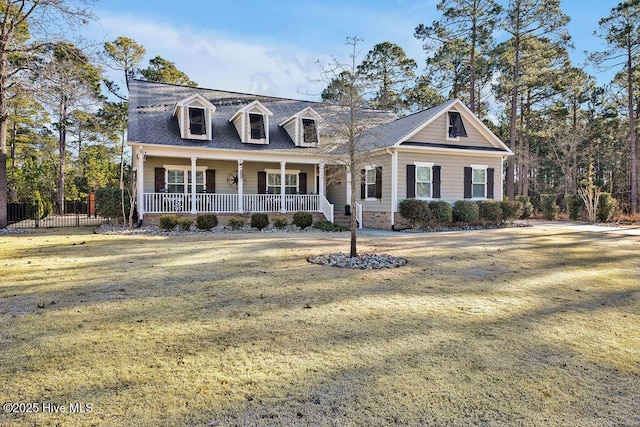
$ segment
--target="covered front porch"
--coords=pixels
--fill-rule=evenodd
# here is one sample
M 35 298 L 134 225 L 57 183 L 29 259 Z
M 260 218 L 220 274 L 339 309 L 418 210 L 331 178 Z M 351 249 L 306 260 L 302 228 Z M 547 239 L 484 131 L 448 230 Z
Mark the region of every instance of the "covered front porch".
M 272 213 L 316 212 L 322 214 L 328 221 L 334 222 L 334 204 L 327 199 L 325 172 L 325 163 L 311 158 L 297 158 L 277 161 L 271 153 L 263 153 L 247 159 L 230 159 L 226 153 L 202 152 L 197 156 L 184 157 L 184 152 L 160 150 L 149 146 L 136 147 L 135 158 L 138 209 L 140 220 L 147 214 L 188 214 L 213 213 L 217 214 Z

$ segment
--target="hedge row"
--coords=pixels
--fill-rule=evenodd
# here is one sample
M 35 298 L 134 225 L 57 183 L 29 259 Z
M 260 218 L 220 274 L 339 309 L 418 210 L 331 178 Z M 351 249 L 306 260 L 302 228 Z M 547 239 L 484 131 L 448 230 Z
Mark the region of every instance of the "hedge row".
M 160 228 L 169 231 L 173 230 L 177 225 L 182 230 L 188 230 L 194 225 L 194 221 L 189 218 L 179 218 L 174 214 L 160 215 L 159 224 Z M 204 214 L 196 216 L 195 225 L 199 230 L 210 230 L 218 225 L 218 217 L 214 214 Z M 292 224 L 304 229 L 313 225 L 313 218 L 311 213 L 305 212 L 296 212 L 293 217 Z M 254 213 L 251 218 L 250 225 L 254 228 L 261 230 L 269 225 L 269 218 L 267 214 L 263 213 Z M 228 219 L 229 226 L 233 229 L 239 229 L 245 226 L 246 221 L 244 217 L 238 216 L 233 216 Z M 273 217 L 273 224 L 275 228 L 282 229 L 288 225 L 288 220 L 284 217 Z M 317 228 L 324 229 L 330 228 L 321 223 Z M 333 227 L 330 231 L 343 231 L 336 229 L 339 227 Z
M 399 202 L 399 213 L 410 222 L 414 228 L 459 224 L 499 224 L 503 222 L 509 222 L 519 218 L 526 218 L 532 214 L 533 208 L 529 200 L 513 200 L 493 201 L 489 200 L 475 201 L 463 200 L 457 201 L 452 205 L 443 201 L 426 201 L 410 198 Z

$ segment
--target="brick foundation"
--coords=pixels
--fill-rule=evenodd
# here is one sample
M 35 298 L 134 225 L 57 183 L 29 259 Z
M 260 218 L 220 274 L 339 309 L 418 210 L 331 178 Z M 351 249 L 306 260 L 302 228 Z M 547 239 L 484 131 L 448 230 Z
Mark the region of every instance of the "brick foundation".
M 378 229 L 385 230 L 391 230 L 391 212 L 369 212 L 365 211 L 362 215 L 363 215 L 363 227 L 368 228 Z

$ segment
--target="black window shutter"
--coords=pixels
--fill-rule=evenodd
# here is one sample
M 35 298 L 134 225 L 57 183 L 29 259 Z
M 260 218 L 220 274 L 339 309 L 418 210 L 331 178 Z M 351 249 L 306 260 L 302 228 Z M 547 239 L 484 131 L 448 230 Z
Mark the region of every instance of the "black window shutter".
M 487 171 L 487 190 L 486 194 L 488 199 L 494 199 L 494 168 L 488 168 Z
M 415 198 L 415 177 L 416 169 L 415 165 L 406 165 L 406 198 Z
M 298 174 L 298 190 L 299 194 L 307 194 L 307 173 L 303 172 L 302 172 Z
M 464 197 L 465 199 L 472 198 L 472 168 L 470 167 L 464 167 Z
M 206 172 L 206 191 L 209 193 L 215 193 L 215 170 L 213 169 L 207 169 Z
M 441 166 L 433 166 L 432 169 L 433 176 L 432 179 L 433 189 L 433 193 L 432 197 L 435 198 L 441 198 Z
M 154 191 L 156 192 L 160 192 L 164 190 L 165 188 L 165 169 L 163 168 L 155 168 L 154 171 Z
M 361 171 L 361 199 L 366 199 L 366 171 L 367 170 L 363 169 Z
M 382 167 L 376 167 L 376 171 L 375 192 L 375 198 L 377 199 L 381 199 L 382 197 Z
M 262 171 L 258 171 L 258 194 L 266 194 L 267 190 L 267 184 L 266 186 L 267 176 L 266 172 Z

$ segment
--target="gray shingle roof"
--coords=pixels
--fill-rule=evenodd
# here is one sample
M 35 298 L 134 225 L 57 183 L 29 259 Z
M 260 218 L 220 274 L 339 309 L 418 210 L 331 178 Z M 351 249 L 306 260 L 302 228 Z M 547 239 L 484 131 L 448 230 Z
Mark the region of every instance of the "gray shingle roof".
M 320 144 L 332 136 L 322 132 L 330 132 L 330 126 L 325 125 L 331 122 L 331 115 L 340 114 L 340 110 L 330 104 L 216 90 L 134 80 L 130 82 L 129 93 L 128 139 L 136 142 L 174 146 L 234 149 L 258 151 L 265 150 L 295 150 L 301 152 L 312 152 L 316 149 L 296 147 L 286 131 L 278 125 L 291 116 L 309 106 L 318 112 L 324 119 L 320 126 Z M 200 94 L 215 106 L 216 110 L 211 124 L 213 137 L 212 141 L 198 141 L 181 139 L 177 120 L 173 115 L 175 103 L 195 93 Z M 269 119 L 270 144 L 266 145 L 250 144 L 242 143 L 234 125 L 228 121 L 236 111 L 257 99 L 274 114 Z M 365 113 L 372 126 L 395 119 L 395 115 L 385 111 L 366 110 Z

